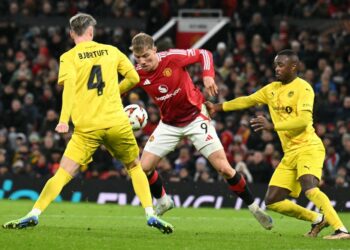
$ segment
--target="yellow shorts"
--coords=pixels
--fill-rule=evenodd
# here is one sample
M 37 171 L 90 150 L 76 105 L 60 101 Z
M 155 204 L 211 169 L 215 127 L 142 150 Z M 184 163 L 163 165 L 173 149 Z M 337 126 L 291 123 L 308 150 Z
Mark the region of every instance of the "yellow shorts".
M 92 156 L 96 150 L 101 144 L 105 145 L 105 146 L 112 156 L 119 160 L 124 164 L 128 164 L 138 158 L 139 154 L 139 149 L 135 138 L 133 132 L 129 123 L 123 123 L 113 127 L 107 129 L 103 129 L 84 133 L 75 131 L 72 136 L 65 150 L 64 155 L 69 158 L 82 165 L 86 165 L 88 163 L 92 161 Z
M 302 188 L 298 180 L 302 175 L 310 174 L 314 176 L 320 180 L 322 176 L 322 172 L 323 164 L 325 157 L 325 150 L 323 146 L 316 146 L 304 148 L 291 152 L 286 153 L 282 159 L 280 163 L 276 169 L 270 181 L 269 186 L 275 186 L 285 188 L 291 191 L 290 196 L 295 198 L 299 197 Z

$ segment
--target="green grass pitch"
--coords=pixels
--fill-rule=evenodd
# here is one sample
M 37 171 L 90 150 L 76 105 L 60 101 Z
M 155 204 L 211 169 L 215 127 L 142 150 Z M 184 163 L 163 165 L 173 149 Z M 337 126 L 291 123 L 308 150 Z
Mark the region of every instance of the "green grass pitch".
M 0 229 L 0 249 L 127 249 L 237 249 L 278 250 L 297 249 L 315 249 L 319 250 L 326 249 L 350 249 L 350 240 L 334 241 L 326 241 L 321 238 L 311 239 L 302 236 L 310 227 L 309 223 L 286 217 L 274 213 L 270 213 L 274 219 L 275 227 L 270 231 L 265 231 L 251 215 L 248 210 L 216 209 L 203 208 L 197 209 L 177 208 L 170 211 L 163 217 L 175 226 L 175 232 L 170 235 L 163 235 L 157 230 L 147 226 L 142 207 L 120 206 L 114 204 L 100 205 L 89 203 L 53 203 L 41 217 L 39 225 L 34 228 L 19 230 L 10 230 Z M 33 205 L 33 201 L 16 201 L 0 200 L 0 223 L 23 216 Z M 350 213 L 341 213 L 340 216 L 346 225 L 350 227 Z M 321 233 L 322 236 L 333 232 L 328 228 Z

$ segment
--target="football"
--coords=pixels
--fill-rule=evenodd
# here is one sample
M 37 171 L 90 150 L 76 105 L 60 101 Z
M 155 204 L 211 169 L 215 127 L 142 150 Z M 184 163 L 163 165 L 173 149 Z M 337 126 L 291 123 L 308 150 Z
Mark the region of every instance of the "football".
M 137 104 L 130 104 L 124 108 L 124 110 L 127 114 L 131 125 L 133 130 L 138 130 L 142 128 L 147 124 L 148 116 L 147 111 L 139 105 Z

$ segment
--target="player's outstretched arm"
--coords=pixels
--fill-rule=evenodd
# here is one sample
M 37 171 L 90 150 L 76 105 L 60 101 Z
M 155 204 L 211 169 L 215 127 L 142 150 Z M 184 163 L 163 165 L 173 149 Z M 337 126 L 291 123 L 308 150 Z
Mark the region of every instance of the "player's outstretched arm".
M 225 112 L 236 110 L 244 109 L 258 104 L 253 95 L 249 95 L 251 96 L 245 96 L 236 98 L 230 101 L 227 101 L 222 103 L 214 104 L 208 101 L 204 103 L 206 106 L 210 116 L 212 117 L 216 112 L 224 111 Z
M 300 111 L 298 116 L 294 118 L 287 121 L 277 122 L 279 123 L 274 124 L 268 121 L 265 117 L 261 116 L 254 118 L 250 121 L 252 127 L 253 127 L 254 131 L 266 130 L 285 131 L 297 129 L 304 129 L 310 124 L 312 124 L 312 113 L 308 111 Z
M 294 118 L 290 119 L 286 121 L 277 122 L 274 126 L 274 130 L 279 131 L 285 131 L 297 129 L 305 129 L 310 123 L 311 125 L 313 121 L 312 118 L 312 112 L 308 110 L 303 110 L 298 112 L 298 116 Z
M 136 86 L 140 80 L 139 76 L 136 70 L 131 70 L 127 72 L 124 79 L 120 82 L 119 86 L 120 94 L 122 95 L 130 90 Z

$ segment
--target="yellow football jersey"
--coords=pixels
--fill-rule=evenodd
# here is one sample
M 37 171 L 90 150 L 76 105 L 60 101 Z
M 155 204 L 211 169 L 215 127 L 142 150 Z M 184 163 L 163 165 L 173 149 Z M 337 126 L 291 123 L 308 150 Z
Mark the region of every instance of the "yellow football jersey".
M 72 95 L 73 100 L 71 113 L 65 116 L 65 120 L 70 115 L 76 130 L 84 132 L 111 127 L 122 120 L 125 120 L 125 115 L 119 91 L 118 78 L 118 72 L 123 76 L 129 71 L 134 69 L 134 67 L 127 57 L 114 46 L 102 44 L 92 41 L 78 43 L 74 48 L 61 55 L 58 82 L 60 84 L 71 84 L 75 85 L 75 91 Z
M 248 99 L 242 98 L 236 98 L 239 99 L 237 103 L 229 102 L 230 107 L 234 107 L 236 103 L 236 109 L 247 107 L 243 102 L 248 102 L 250 106 L 261 104 L 267 104 L 273 123 L 276 124 L 279 122 L 287 122 L 297 117 L 301 111 L 306 111 L 313 112 L 314 92 L 310 84 L 297 76 L 291 83 L 283 85 L 281 82 L 272 82 L 248 97 Z M 306 128 L 293 129 L 281 131 L 277 131 L 279 137 L 284 151 L 285 152 L 307 146 L 319 145 L 323 143 L 316 134 L 311 119 Z

